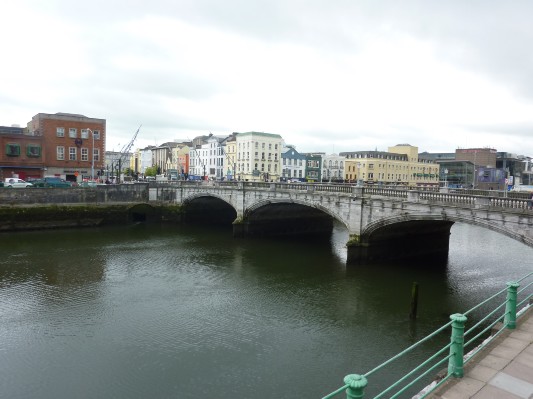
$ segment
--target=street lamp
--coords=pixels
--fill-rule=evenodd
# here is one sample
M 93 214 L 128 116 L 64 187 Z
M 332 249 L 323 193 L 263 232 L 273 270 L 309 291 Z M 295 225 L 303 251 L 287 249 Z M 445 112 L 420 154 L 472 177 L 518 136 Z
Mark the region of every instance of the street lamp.
M 94 181 L 94 133 L 91 129 L 87 128 L 87 130 L 91 133 L 92 137 L 92 143 L 91 158 L 92 162 L 91 163 L 91 181 Z

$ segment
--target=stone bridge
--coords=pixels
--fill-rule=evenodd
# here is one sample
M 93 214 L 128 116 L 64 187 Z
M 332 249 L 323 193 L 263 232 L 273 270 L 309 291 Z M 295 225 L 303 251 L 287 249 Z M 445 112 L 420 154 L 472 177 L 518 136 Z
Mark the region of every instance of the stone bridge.
M 461 191 L 453 192 L 420 191 L 392 188 L 364 187 L 343 185 L 230 182 L 213 183 L 199 182 L 180 182 L 171 186 L 150 188 L 150 200 L 167 199 L 183 205 L 186 215 L 190 212 L 213 221 L 223 219 L 232 221 L 234 236 L 245 236 L 275 234 L 313 233 L 332 231 L 333 219 L 343 224 L 349 232 L 348 251 L 348 263 L 425 255 L 441 255 L 446 257 L 448 252 L 450 228 L 456 222 L 470 223 L 503 234 L 533 247 L 533 216 L 527 197 L 520 198 L 511 193 L 495 192 L 479 192 L 475 194 Z

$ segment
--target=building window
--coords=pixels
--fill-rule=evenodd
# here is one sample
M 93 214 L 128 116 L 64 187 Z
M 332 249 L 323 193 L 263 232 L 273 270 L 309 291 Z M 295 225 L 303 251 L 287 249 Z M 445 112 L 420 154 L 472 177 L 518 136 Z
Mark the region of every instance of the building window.
M 100 159 L 99 153 L 100 155 L 99 149 L 95 149 L 97 148 L 93 149 L 93 160 L 95 161 L 99 161 Z
M 28 157 L 32 157 L 37 158 L 41 156 L 41 146 L 39 145 L 32 144 L 28 144 L 26 148 L 26 154 Z
M 93 132 L 93 136 L 95 140 L 99 140 L 100 138 L 100 131 L 98 130 L 94 130 Z
M 89 159 L 88 153 L 89 154 L 88 148 L 81 148 L 81 161 L 88 161 Z
M 88 139 L 89 135 L 89 133 L 88 129 L 81 129 L 81 138 L 84 139 Z
M 75 128 L 69 128 L 69 137 L 72 138 L 77 138 L 77 129 Z
M 75 147 L 69 147 L 69 160 L 74 161 L 77 159 L 77 148 Z
M 56 136 L 59 137 L 64 137 L 65 131 L 66 130 L 62 127 L 57 127 L 56 130 Z
M 18 144 L 7 144 L 6 147 L 6 152 L 5 152 L 7 156 L 12 157 L 20 156 L 20 145 Z
M 62 146 L 58 146 L 56 149 L 57 156 L 57 160 L 64 160 L 65 158 L 65 148 Z

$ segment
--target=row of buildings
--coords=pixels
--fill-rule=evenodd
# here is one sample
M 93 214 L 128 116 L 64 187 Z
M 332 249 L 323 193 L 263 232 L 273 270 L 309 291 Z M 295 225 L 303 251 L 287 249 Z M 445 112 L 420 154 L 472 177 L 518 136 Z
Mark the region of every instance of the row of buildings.
M 349 152 L 337 154 L 328 154 L 320 152 L 308 153 L 301 153 L 293 146 L 285 144 L 281 135 L 261 132 L 249 132 L 239 133 L 235 132 L 227 136 L 210 135 L 197 137 L 191 142 L 170 142 L 137 150 L 132 157 L 130 167 L 142 176 L 150 166 L 156 165 L 159 173 L 171 179 L 265 181 L 339 182 L 356 182 L 410 185 L 439 185 L 439 165 L 431 160 L 419 159 L 417 147 L 405 143 L 388 148 L 388 152 L 372 151 Z
M 106 151 L 106 119 L 90 118 L 83 115 L 63 113 L 49 114 L 39 113 L 24 127 L 0 127 L 0 141 L 4 149 L 0 154 L 0 178 L 17 176 L 23 179 L 53 175 L 73 182 L 94 178 L 103 180 L 126 175 L 130 179 L 143 178 L 149 169 L 169 179 L 210 180 L 334 182 L 363 182 L 367 184 L 422 186 L 443 186 L 488 189 L 503 189 L 518 184 L 532 184 L 531 158 L 497 151 L 490 148 L 457 149 L 452 153 L 419 153 L 417 147 L 409 144 L 400 144 L 389 147 L 387 151 L 358 151 L 327 154 L 323 152 L 301 153 L 293 146 L 286 144 L 281 135 L 261 132 L 232 133 L 224 136 L 208 135 L 198 136 L 191 140 L 177 140 L 132 151 Z

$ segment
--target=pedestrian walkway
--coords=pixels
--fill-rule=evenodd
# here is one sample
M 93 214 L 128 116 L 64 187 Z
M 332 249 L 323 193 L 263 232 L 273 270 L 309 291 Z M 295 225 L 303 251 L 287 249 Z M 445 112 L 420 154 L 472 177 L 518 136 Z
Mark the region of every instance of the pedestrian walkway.
M 427 397 L 433 399 L 533 399 L 533 312 L 531 310 L 518 321 L 516 329 L 504 334 L 496 339 L 493 343 L 476 355 L 465 367 L 464 378 L 451 380 Z

